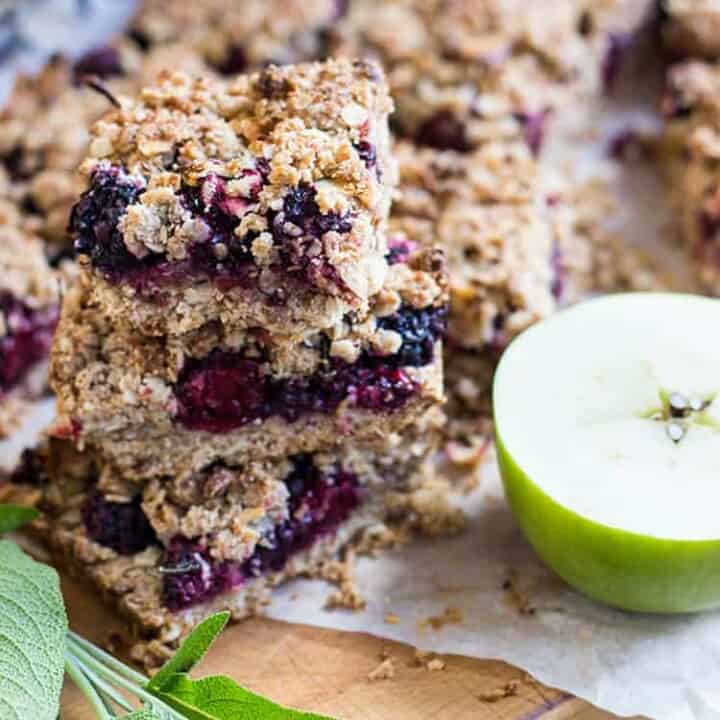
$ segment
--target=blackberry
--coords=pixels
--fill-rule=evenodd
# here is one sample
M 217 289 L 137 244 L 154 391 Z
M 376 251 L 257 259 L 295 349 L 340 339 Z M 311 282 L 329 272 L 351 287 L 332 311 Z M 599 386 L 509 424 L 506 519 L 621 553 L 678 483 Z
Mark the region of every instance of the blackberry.
M 410 366 L 416 368 L 428 364 L 433 361 L 434 345 L 437 340 L 445 335 L 447 324 L 447 308 L 443 306 L 419 309 L 403 306 L 398 312 L 392 315 L 378 319 L 377 326 L 382 329 L 397 332 L 402 338 L 402 344 L 400 348 L 394 355 L 378 357 L 377 361 L 385 365 L 396 367 Z
M 442 150 L 455 150 L 461 152 L 466 152 L 471 149 L 465 133 L 465 124 L 451 112 L 444 110 L 436 113 L 424 121 L 417 130 L 415 134 L 415 141 L 419 144 Z
M 178 420 L 186 427 L 214 432 L 222 432 L 265 417 L 269 414 L 267 401 L 268 384 L 260 364 L 233 353 L 214 352 L 203 360 L 194 360 L 184 367 L 179 377 L 176 393 L 179 405 Z
M 72 209 L 68 228 L 75 238 L 74 248 L 77 253 L 88 255 L 95 267 L 110 274 L 131 271 L 148 265 L 127 251 L 118 227 L 118 223 L 130 205 L 135 203 L 142 191 L 138 182 L 127 176 L 121 168 L 110 166 L 97 168 L 92 175 L 90 188 L 82 194 L 80 199 Z
M 81 512 L 88 536 L 94 541 L 123 555 L 132 555 L 141 551 L 156 542 L 156 535 L 141 507 L 141 496 L 136 496 L 131 502 L 123 503 L 108 501 L 102 493 L 95 491 L 88 497 L 82 507 Z
M 352 229 L 352 219 L 350 215 L 342 215 L 335 213 L 322 214 L 315 200 L 316 190 L 311 186 L 304 184 L 290 190 L 284 198 L 282 211 L 277 213 L 270 220 L 274 241 L 280 248 L 280 253 L 284 264 L 298 269 L 299 274 L 312 285 L 322 285 L 329 282 L 340 286 L 342 282 L 334 267 L 321 255 L 309 255 L 307 251 L 314 241 L 328 232 L 347 233 Z M 286 232 L 286 222 L 302 230 L 301 235 Z
M 200 543 L 178 536 L 173 538 L 163 555 L 159 569 L 163 577 L 163 599 L 166 606 L 172 611 L 177 611 L 212 598 L 241 584 L 245 580 L 238 564 L 227 561 L 218 563 L 211 558 L 206 548 Z

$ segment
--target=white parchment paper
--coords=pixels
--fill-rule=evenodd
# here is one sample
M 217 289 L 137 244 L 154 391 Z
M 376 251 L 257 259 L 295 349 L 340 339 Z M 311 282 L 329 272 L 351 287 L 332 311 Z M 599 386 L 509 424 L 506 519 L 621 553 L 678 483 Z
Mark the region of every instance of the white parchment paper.
M 367 609 L 360 612 L 322 610 L 329 588 L 320 582 L 299 581 L 278 590 L 268 614 L 281 620 L 370 633 L 439 652 L 500 659 L 524 669 L 543 682 L 562 689 L 619 715 L 642 715 L 660 720 L 720 720 L 720 613 L 669 617 L 628 614 L 598 605 L 568 588 L 541 564 L 517 528 L 506 505 L 493 461 L 484 470 L 480 488 L 460 500 L 469 518 L 466 532 L 457 538 L 422 541 L 375 559 L 358 560 L 357 583 L 367 600 Z M 614 178 L 624 203 L 617 225 L 625 230 L 631 242 L 655 251 L 669 265 L 682 269 L 684 256 L 666 245 L 666 217 L 656 173 L 649 165 L 631 164 L 623 168 L 611 167 L 604 158 L 608 136 L 629 126 L 652 127 L 657 121 L 651 109 L 657 95 L 657 65 L 641 61 L 630 74 L 629 90 L 617 101 L 600 103 L 595 110 L 599 132 L 575 142 L 559 142 L 549 151 L 555 162 L 573 165 L 580 175 L 602 174 Z M 52 416 L 52 402 L 43 403 L 13 443 L 0 443 L 0 465 L 10 465 L 22 443 L 30 440 L 34 431 Z M 535 612 L 521 615 L 502 587 L 510 575 Z M 421 624 L 427 617 L 441 615 L 447 607 L 460 610 L 462 621 L 433 630 Z M 388 613 L 397 617 L 397 624 L 386 623 Z

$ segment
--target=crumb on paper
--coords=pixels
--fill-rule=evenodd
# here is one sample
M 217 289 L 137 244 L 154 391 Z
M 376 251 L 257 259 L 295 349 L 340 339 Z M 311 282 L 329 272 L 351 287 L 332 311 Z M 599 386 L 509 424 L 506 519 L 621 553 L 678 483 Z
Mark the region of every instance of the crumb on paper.
M 416 489 L 409 493 L 387 492 L 385 500 L 389 518 L 400 518 L 408 533 L 416 533 L 428 537 L 438 537 L 459 533 L 465 528 L 466 518 L 462 509 L 453 505 L 448 498 L 449 490 L 449 483 L 446 479 L 438 477 L 426 477 Z
M 458 624 L 462 623 L 463 617 L 461 612 L 458 608 L 450 607 L 446 607 L 441 615 L 435 616 L 430 616 L 419 621 L 419 627 L 430 627 L 434 630 L 441 630 L 445 625 Z
M 509 605 L 518 612 L 519 615 L 526 616 L 530 616 L 535 614 L 536 608 L 531 604 L 530 599 L 527 593 L 519 588 L 516 575 L 513 571 L 509 576 L 502 584 L 502 588 L 506 593 L 506 600 Z
M 435 654 L 435 652 L 423 650 L 416 648 L 414 654 L 412 665 L 416 667 L 421 667 L 431 672 L 444 670 L 446 666 L 446 662 Z
M 366 608 L 366 601 L 357 588 L 354 575 L 355 557 L 355 551 L 350 547 L 342 560 L 334 560 L 326 563 L 321 567 L 320 577 L 325 580 L 337 586 L 336 590 L 331 593 L 326 600 L 325 609 L 337 609 L 360 610 Z
M 387 613 L 384 617 L 384 622 L 387 624 L 395 625 L 399 624 L 400 620 L 399 616 L 391 613 Z
M 517 680 L 514 680 L 492 690 L 479 693 L 477 697 L 481 702 L 490 703 L 498 702 L 509 697 L 516 696 L 521 683 Z
M 383 659 L 377 667 L 376 667 L 368 674 L 367 679 L 372 682 L 380 680 L 393 679 L 396 671 L 393 657 L 389 656 Z
M 374 557 L 387 550 L 397 548 L 408 543 L 411 538 L 411 533 L 404 528 L 389 527 L 383 524 L 370 527 L 363 530 L 353 542 L 352 547 L 356 554 Z

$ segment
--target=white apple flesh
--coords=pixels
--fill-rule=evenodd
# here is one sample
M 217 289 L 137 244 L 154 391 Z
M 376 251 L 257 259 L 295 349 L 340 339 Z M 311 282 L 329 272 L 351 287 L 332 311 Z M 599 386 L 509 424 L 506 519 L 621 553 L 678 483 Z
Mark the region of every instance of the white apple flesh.
M 508 500 L 517 520 L 540 556 L 566 581 L 592 597 L 626 609 L 659 612 L 688 612 L 720 606 L 720 396 L 720 310 L 720 300 L 678 294 L 638 293 L 602 297 L 570 308 L 529 329 L 513 342 L 502 357 L 494 379 L 493 402 L 499 461 Z

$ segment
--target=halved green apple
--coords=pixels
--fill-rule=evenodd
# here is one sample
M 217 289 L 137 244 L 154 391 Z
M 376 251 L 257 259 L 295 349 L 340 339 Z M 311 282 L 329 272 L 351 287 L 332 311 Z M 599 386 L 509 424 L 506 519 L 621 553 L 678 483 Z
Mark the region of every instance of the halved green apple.
M 720 300 L 680 294 L 639 293 L 606 296 L 579 304 L 530 328 L 512 343 L 502 357 L 494 379 L 493 400 L 499 464 L 511 510 L 539 556 L 567 582 L 593 598 L 625 609 L 665 613 L 697 611 L 720 606 L 720 325 Z

